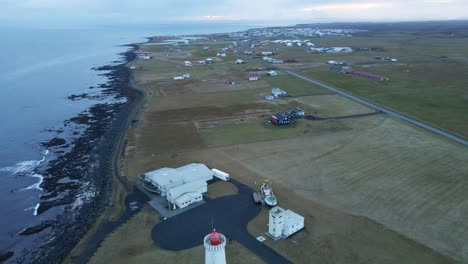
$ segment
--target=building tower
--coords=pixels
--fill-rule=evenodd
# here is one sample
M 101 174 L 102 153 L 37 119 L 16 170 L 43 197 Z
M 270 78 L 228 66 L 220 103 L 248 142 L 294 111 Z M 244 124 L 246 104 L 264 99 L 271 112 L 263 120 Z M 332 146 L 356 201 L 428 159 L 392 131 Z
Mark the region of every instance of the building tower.
M 268 232 L 273 238 L 278 239 L 282 237 L 283 233 L 283 229 L 284 223 L 286 220 L 285 214 L 285 210 L 277 206 L 270 209 L 269 214 L 269 228 Z
M 204 237 L 205 257 L 205 264 L 226 264 L 225 248 L 226 244 L 226 237 L 222 234 L 218 233 L 214 228 L 213 231 L 209 234 Z

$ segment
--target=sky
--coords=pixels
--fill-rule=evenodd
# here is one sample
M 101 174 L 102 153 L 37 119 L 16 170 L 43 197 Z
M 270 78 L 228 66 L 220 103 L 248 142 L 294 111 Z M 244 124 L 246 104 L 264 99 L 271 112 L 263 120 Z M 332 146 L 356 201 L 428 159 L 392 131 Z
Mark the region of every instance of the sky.
M 194 22 L 223 22 L 289 24 L 309 22 L 370 21 L 402 21 L 427 20 L 468 19 L 468 0 L 326 0 L 182 0 L 0 0 L 0 24 L 5 25 L 13 24 L 26 25 L 86 25 L 119 24 L 183 23 Z

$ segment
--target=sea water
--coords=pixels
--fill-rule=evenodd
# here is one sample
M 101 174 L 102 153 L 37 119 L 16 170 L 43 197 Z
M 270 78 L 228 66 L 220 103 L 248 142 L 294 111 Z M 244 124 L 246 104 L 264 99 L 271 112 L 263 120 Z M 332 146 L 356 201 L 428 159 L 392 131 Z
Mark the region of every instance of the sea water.
M 43 176 L 35 172 L 35 168 L 46 165 L 49 160 L 57 158 L 40 144 L 57 135 L 57 131 L 64 129 L 63 122 L 88 109 L 93 105 L 112 98 L 87 99 L 75 101 L 67 99 L 70 95 L 83 93 L 94 94 L 99 92 L 89 87 L 95 87 L 108 81 L 92 68 L 115 63 L 120 59 L 118 54 L 129 49 L 121 45 L 137 42 L 143 42 L 145 37 L 157 35 L 174 35 L 225 32 L 232 32 L 250 28 L 253 25 L 205 24 L 193 24 L 187 25 L 145 25 L 113 26 L 76 29 L 41 29 L 4 27 L 0 28 L 1 41 L 0 46 L 0 213 L 0 254 L 10 251 L 16 252 L 15 258 L 32 243 L 39 244 L 46 241 L 33 241 L 35 236 L 20 236 L 19 233 L 26 228 L 35 225 L 60 213 L 60 208 L 54 208 L 37 216 L 39 197 L 43 192 L 41 185 Z

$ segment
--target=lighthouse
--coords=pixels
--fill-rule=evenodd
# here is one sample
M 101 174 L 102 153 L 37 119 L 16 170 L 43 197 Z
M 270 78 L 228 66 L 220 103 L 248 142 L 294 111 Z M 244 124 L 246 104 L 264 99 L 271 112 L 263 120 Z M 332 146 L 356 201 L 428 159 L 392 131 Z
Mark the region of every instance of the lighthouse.
M 217 232 L 214 228 L 211 233 L 205 236 L 203 241 L 205 249 L 205 264 L 226 264 L 225 248 L 226 244 L 226 237 L 222 234 Z

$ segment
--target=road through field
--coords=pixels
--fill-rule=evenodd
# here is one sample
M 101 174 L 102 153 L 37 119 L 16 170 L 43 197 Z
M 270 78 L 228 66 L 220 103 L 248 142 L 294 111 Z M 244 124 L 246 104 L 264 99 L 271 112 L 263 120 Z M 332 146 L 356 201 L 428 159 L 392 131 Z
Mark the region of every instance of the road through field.
M 307 81 L 315 84 L 332 91 L 352 100 L 356 101 L 367 106 L 382 112 L 398 118 L 408 122 L 419 127 L 423 128 L 432 132 L 450 139 L 460 143 L 468 147 L 468 140 L 447 131 L 432 126 L 407 116 L 399 113 L 377 105 L 373 103 L 358 97 L 350 94 L 330 85 L 326 84 L 322 82 L 299 74 L 293 71 L 283 68 L 277 67 L 277 69 Z

